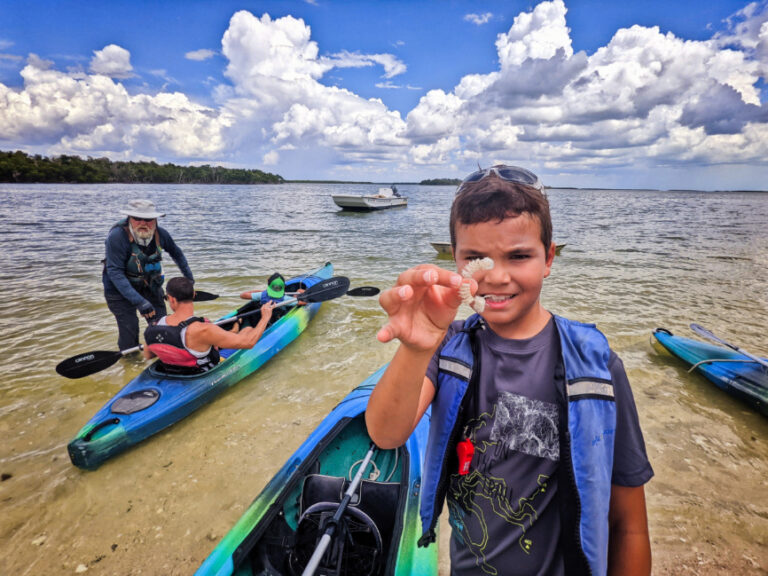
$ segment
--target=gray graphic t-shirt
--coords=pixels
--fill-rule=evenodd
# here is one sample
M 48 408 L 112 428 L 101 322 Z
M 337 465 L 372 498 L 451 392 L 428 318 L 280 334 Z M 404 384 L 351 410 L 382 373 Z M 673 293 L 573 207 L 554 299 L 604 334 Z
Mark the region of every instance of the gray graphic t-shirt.
M 469 471 L 465 476 L 452 471 L 447 497 L 452 532 L 451 547 L 451 575 L 565 575 L 565 569 L 559 548 L 560 520 L 557 501 L 557 472 L 560 460 L 558 391 L 553 378 L 561 347 L 553 319 L 543 330 L 531 339 L 509 340 L 498 336 L 489 328 L 478 331 L 481 359 L 478 399 L 474 404 L 473 417 L 466 423 L 465 434 L 472 442 L 475 450 Z M 644 484 L 653 474 L 647 458 L 634 403 L 621 361 L 612 352 L 610 365 L 617 399 L 616 458 L 613 482 L 632 486 Z M 437 382 L 437 353 L 432 360 L 426 375 L 433 382 Z M 454 322 L 445 341 L 461 329 L 463 322 Z

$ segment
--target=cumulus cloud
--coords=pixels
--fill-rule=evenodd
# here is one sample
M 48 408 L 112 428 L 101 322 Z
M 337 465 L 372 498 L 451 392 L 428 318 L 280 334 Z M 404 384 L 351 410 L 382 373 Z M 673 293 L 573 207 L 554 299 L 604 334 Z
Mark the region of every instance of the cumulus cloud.
M 92 73 L 111 77 L 112 78 L 128 78 L 133 75 L 132 71 L 133 69 L 130 63 L 130 53 L 125 49 L 114 44 L 110 44 L 101 50 L 95 50 L 89 68 Z
M 472 23 L 479 26 L 483 25 L 489 22 L 493 18 L 493 14 L 490 12 L 485 12 L 487 13 L 479 14 L 472 13 L 464 15 L 464 20 Z
M 410 150 L 414 162 L 430 163 L 443 158 L 467 159 L 477 156 L 513 162 L 533 158 L 536 166 L 545 166 L 555 171 L 593 170 L 597 167 L 627 167 L 646 162 L 701 163 L 712 154 L 712 161 L 721 162 L 725 157 L 764 164 L 759 155 L 768 153 L 768 142 L 757 139 L 768 127 L 768 116 L 760 98 L 760 79 L 766 77 L 762 51 L 768 38 L 767 12 L 752 5 L 737 15 L 726 34 L 708 41 L 687 41 L 653 27 L 634 26 L 618 30 L 608 44 L 591 55 L 574 51 L 566 21 L 567 8 L 562 0 L 543 2 L 516 17 L 510 29 L 496 38 L 499 68 L 491 74 L 466 76 L 452 91 L 431 90 L 407 116 L 408 138 L 419 144 Z M 726 143 L 730 147 L 727 155 L 713 153 Z
M 356 68 L 373 66 L 377 64 L 384 68 L 384 78 L 391 78 L 405 72 L 407 68 L 404 63 L 394 56 L 390 54 L 368 54 L 352 53 L 345 51 L 326 58 L 320 59 L 331 67 L 338 68 Z
M 283 148 L 289 145 L 294 149 L 311 149 L 319 145 L 335 150 L 350 162 L 368 154 L 378 157 L 390 157 L 394 150 L 408 145 L 401 135 L 405 127 L 399 113 L 391 111 L 379 100 L 362 98 L 347 90 L 323 85 L 320 80 L 324 74 L 337 67 L 366 66 L 373 62 L 382 64 L 387 78 L 399 72 L 400 66 L 397 60 L 386 55 L 366 55 L 343 53 L 328 57 L 320 56 L 316 42 L 312 41 L 310 28 L 301 20 L 288 16 L 274 20 L 266 13 L 259 19 L 249 12 L 241 11 L 233 16 L 222 40 L 222 51 L 229 61 L 225 73 L 234 84 L 231 93 L 225 90 L 219 94 L 226 102 L 225 107 L 239 117 L 237 138 L 245 142 L 259 134 L 259 141 L 263 146 L 266 141 Z
M 202 61 L 207 60 L 212 58 L 216 55 L 215 51 L 208 49 L 198 49 L 198 50 L 186 52 L 185 54 L 185 58 L 190 60 L 197 61 Z
M 161 93 L 154 96 L 143 94 L 132 95 L 119 83 L 101 72 L 88 75 L 82 73 L 70 74 L 55 70 L 52 63 L 31 54 L 21 73 L 24 82 L 24 90 L 13 90 L 0 83 L 0 142 L 24 142 L 30 144 L 50 144 L 52 151 L 112 155 L 197 158 L 217 155 L 224 147 L 223 131 L 231 121 L 227 115 L 193 103 L 182 93 Z
M 264 165 L 268 166 L 272 166 L 277 164 L 279 160 L 279 153 L 275 150 L 273 150 L 268 152 L 262 157 L 262 161 Z
M 611 40 L 591 54 L 573 49 L 564 0 L 550 0 L 517 15 L 509 28 L 494 39 L 499 66 L 487 74 L 467 74 L 454 86 L 428 89 L 405 119 L 378 98 L 364 98 L 347 89 L 326 85 L 333 69 L 373 66 L 381 70 L 380 90 L 404 87 L 392 79 L 407 72 L 406 62 L 391 54 L 367 54 L 350 50 L 324 55 L 304 20 L 288 16 L 278 18 L 241 11 L 234 14 L 222 39 L 221 54 L 226 60 L 226 84 L 210 81 L 214 106 L 201 106 L 182 93 L 163 90 L 153 95 L 130 92 L 120 80 L 132 74 L 129 51 L 113 44 L 95 52 L 88 70 L 58 71 L 53 63 L 31 54 L 21 72 L 23 88 L 0 87 L 0 142 L 46 146 L 51 150 L 131 157 L 228 160 L 241 164 L 259 162 L 279 169 L 300 164 L 301 155 L 319 154 L 340 173 L 360 165 L 371 173 L 391 167 L 421 167 L 434 170 L 500 161 L 525 163 L 546 173 L 573 173 L 611 168 L 631 170 L 651 165 L 679 166 L 744 162 L 765 166 L 768 155 L 768 119 L 763 92 L 768 72 L 768 14 L 765 2 L 751 4 L 731 18 L 727 29 L 707 40 L 690 41 L 652 27 L 634 26 L 617 30 Z M 198 50 L 185 55 L 193 60 L 212 56 L 212 51 Z

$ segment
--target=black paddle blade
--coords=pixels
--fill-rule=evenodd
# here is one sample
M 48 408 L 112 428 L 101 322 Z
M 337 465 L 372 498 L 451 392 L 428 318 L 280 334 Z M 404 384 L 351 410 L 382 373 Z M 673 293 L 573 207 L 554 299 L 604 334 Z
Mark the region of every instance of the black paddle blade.
M 372 286 L 363 286 L 354 288 L 346 292 L 346 295 L 350 296 L 361 297 L 375 296 L 375 295 L 379 294 L 380 290 L 379 288 Z
M 203 302 L 215 300 L 219 298 L 219 294 L 208 293 L 210 292 L 196 290 L 194 294 L 193 301 L 196 302 Z
M 311 303 L 322 302 L 340 297 L 346 294 L 349 287 L 350 281 L 347 277 L 340 276 L 336 276 L 331 278 L 323 280 L 312 286 L 304 292 L 296 296 L 297 300 Z
M 115 363 L 121 358 L 122 354 L 120 351 L 92 351 L 69 358 L 59 363 L 55 368 L 57 373 L 67 378 L 75 379 L 90 375 L 107 368 Z

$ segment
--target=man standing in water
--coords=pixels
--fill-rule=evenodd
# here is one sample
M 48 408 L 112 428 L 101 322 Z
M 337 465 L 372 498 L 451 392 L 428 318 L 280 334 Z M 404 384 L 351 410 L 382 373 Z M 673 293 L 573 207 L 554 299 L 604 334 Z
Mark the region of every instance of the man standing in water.
M 166 314 L 163 287 L 164 278 L 161 263 L 163 251 L 167 251 L 185 277 L 193 281 L 193 276 L 182 250 L 177 246 L 168 232 L 157 225 L 157 218 L 166 215 L 156 211 L 154 203 L 148 200 L 138 199 L 129 201 L 121 213 L 127 217 L 112 225 L 105 243 L 106 253 L 102 278 L 107 306 L 115 317 L 119 329 L 118 346 L 121 351 L 139 344 L 139 323 L 136 310 L 150 323 L 155 323 Z

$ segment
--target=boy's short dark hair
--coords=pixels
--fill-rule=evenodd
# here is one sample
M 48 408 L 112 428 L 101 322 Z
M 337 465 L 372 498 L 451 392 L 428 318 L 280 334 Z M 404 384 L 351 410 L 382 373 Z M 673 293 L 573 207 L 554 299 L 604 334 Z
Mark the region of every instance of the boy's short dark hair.
M 185 277 L 176 277 L 169 280 L 166 286 L 166 293 L 181 302 L 193 301 L 194 296 L 194 285 L 193 281 Z
M 463 184 L 461 190 L 454 199 L 450 215 L 450 234 L 452 247 L 456 248 L 456 229 L 458 225 L 469 225 L 496 220 L 500 222 L 505 219 L 527 214 L 539 222 L 541 230 L 541 241 L 547 251 L 552 243 L 552 225 L 548 200 L 545 194 L 533 187 L 499 178 L 492 174 L 477 181 Z

